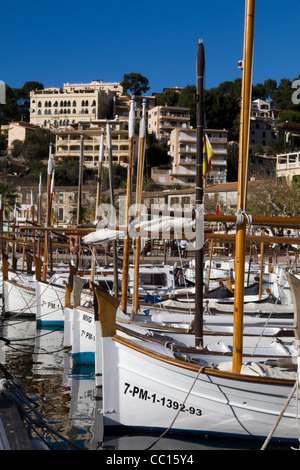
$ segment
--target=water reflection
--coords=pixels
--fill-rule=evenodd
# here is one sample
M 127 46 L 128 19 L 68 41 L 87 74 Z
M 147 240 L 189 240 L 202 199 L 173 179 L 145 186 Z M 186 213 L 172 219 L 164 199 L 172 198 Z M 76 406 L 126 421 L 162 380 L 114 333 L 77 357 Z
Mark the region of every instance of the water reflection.
M 154 451 L 167 450 L 209 450 L 240 449 L 260 450 L 261 442 L 221 440 L 204 438 L 184 438 L 169 434 L 160 439 L 159 436 L 135 434 L 131 433 L 119 436 L 109 436 L 104 432 L 101 418 L 102 398 L 102 388 L 96 386 L 93 366 L 73 366 L 72 359 L 67 350 L 63 345 L 63 330 L 59 328 L 45 329 L 38 329 L 34 320 L 2 319 L 0 325 L 0 336 L 9 340 L 9 345 L 0 340 L 0 360 L 13 374 L 23 382 L 26 387 L 28 395 L 35 403 L 39 411 L 47 421 L 49 425 L 63 436 L 65 440 L 56 437 L 45 431 L 42 438 L 55 449 L 62 449 L 75 450 L 72 444 L 76 444 L 77 448 L 88 450 L 116 451 L 120 450 L 141 450 L 150 449 Z M 268 449 L 273 450 L 290 450 L 290 445 L 269 444 Z

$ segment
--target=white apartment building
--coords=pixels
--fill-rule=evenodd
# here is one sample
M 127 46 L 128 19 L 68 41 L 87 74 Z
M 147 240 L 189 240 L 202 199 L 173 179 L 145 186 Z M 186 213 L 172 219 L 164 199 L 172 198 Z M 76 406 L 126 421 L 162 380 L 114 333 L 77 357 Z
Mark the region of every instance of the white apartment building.
M 119 83 L 105 83 L 101 80 L 95 80 L 89 83 L 73 84 L 68 83 L 64 84 L 63 89 L 56 87 L 51 87 L 40 90 L 35 90 L 30 93 L 30 123 L 42 127 L 52 129 L 63 127 L 78 123 L 79 121 L 96 119 L 113 116 L 113 96 L 123 94 L 123 89 Z
M 186 128 L 190 126 L 190 112 L 189 108 L 178 107 L 168 106 L 155 106 L 148 114 L 148 133 L 154 134 L 157 139 L 162 142 L 166 139 L 168 139 L 173 129 L 178 128 Z
M 196 181 L 196 162 L 197 140 L 197 130 L 192 128 L 177 128 L 172 130 L 169 141 L 171 162 L 170 176 L 172 177 L 173 184 L 188 185 L 194 185 Z M 211 170 L 206 179 L 206 184 L 209 185 L 217 183 L 225 183 L 227 174 L 227 130 L 207 129 L 206 132 L 212 148 L 213 154 L 211 162 L 212 166 Z

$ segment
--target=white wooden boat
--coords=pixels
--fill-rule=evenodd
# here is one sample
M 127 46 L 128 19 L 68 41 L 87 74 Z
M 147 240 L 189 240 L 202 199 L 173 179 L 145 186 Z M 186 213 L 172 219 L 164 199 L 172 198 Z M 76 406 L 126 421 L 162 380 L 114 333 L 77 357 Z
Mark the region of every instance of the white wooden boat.
M 102 333 L 103 409 L 104 425 L 110 427 L 132 427 L 144 430 L 161 431 L 172 427 L 172 432 L 214 434 L 235 437 L 265 438 L 271 429 L 295 383 L 296 377 L 296 369 L 292 371 L 278 368 L 272 368 L 256 362 L 244 367 L 241 374 L 236 374 L 224 369 L 228 366 L 227 361 L 214 365 L 209 364 L 214 357 L 213 351 L 208 354 L 195 353 L 192 359 L 185 354 L 176 353 L 163 345 L 131 337 L 122 337 L 107 316 L 112 315 L 112 309 L 107 300 L 98 297 L 98 301 Z M 293 397 L 273 437 L 280 439 L 298 440 L 299 432 L 296 415 L 297 400 Z M 180 405 L 184 405 L 184 410 L 179 412 Z

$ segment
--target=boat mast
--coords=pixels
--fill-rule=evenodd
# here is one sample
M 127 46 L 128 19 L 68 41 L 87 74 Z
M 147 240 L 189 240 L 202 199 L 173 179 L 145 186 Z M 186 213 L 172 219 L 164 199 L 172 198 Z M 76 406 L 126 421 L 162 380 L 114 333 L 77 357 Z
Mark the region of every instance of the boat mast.
M 104 134 L 102 134 L 100 140 L 99 152 L 98 161 L 98 169 L 97 186 L 97 190 L 95 208 L 95 221 L 99 220 L 98 219 L 98 212 L 100 204 L 101 192 L 102 167 L 104 156 Z M 95 272 L 95 268 L 97 249 L 96 247 L 93 247 L 93 255 L 91 267 L 91 272 L 90 281 L 94 283 Z
M 114 185 L 113 172 L 112 151 L 111 132 L 111 128 L 108 120 L 106 125 L 107 143 L 108 154 L 109 168 L 109 172 L 110 194 L 110 204 L 115 208 L 114 195 Z M 113 249 L 113 254 L 114 276 L 114 295 L 117 299 L 119 298 L 118 279 L 118 268 L 117 251 L 117 247 L 115 239 L 112 243 Z
M 240 128 L 239 153 L 238 189 L 237 200 L 236 244 L 235 265 L 234 325 L 233 338 L 233 366 L 232 371 L 236 373 L 240 373 L 242 364 L 243 348 L 243 324 L 244 290 L 245 252 L 246 228 L 246 218 L 245 213 L 246 209 L 247 189 L 247 177 L 248 157 L 250 116 L 252 81 L 253 53 L 254 26 L 255 8 L 255 0 L 246 0 L 244 39 L 243 66 L 241 105 Z
M 50 195 L 51 187 L 52 165 L 52 143 L 50 143 L 49 148 L 48 168 L 47 173 L 47 198 L 46 221 L 46 227 L 49 228 L 50 226 L 51 211 L 50 206 Z M 49 230 L 46 230 L 45 233 L 44 251 L 43 268 L 43 281 L 45 281 L 46 283 L 47 277 L 48 258 L 49 244 L 49 234 L 50 236 Z
M 146 100 L 144 98 L 142 106 L 143 107 L 141 121 L 140 119 L 139 138 L 138 167 L 137 178 L 136 203 L 137 211 L 136 216 L 137 222 L 140 222 L 141 199 L 142 195 L 142 185 L 144 164 L 145 148 L 146 129 L 145 114 Z M 141 241 L 141 237 L 137 235 L 135 242 L 135 257 L 134 280 L 133 307 L 132 310 L 131 319 L 133 319 L 134 315 L 138 313 L 138 307 L 139 309 L 138 301 L 139 279 L 139 265 L 140 259 Z
M 204 119 L 204 104 L 203 93 L 204 71 L 205 65 L 204 46 L 202 40 L 199 40 L 197 54 L 197 98 L 197 146 L 196 169 L 196 211 L 199 209 L 203 202 L 203 141 Z M 195 255 L 195 284 L 196 288 L 195 293 L 195 347 L 203 347 L 203 322 L 202 318 L 203 310 L 203 247 L 200 248 L 196 246 Z
M 135 105 L 134 96 L 132 96 L 131 100 L 129 116 L 129 158 L 127 170 L 127 184 L 126 197 L 125 220 L 125 226 L 126 234 L 124 240 L 123 261 L 122 284 L 121 299 L 121 303 L 120 307 L 122 312 L 126 314 L 127 308 L 127 301 L 128 279 L 129 257 L 129 244 L 130 240 L 128 232 L 129 224 L 129 209 L 131 200 L 132 180 L 133 154 L 133 143 L 134 135 L 135 117 L 135 113 L 134 109 Z

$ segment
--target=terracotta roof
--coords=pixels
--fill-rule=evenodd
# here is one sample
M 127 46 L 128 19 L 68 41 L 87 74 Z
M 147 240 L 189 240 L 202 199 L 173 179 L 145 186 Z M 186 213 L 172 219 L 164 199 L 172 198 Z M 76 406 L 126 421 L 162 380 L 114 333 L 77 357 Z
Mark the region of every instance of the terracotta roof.
M 276 127 L 283 130 L 290 131 L 299 132 L 300 134 L 300 123 L 285 122 L 281 122 L 277 124 Z

